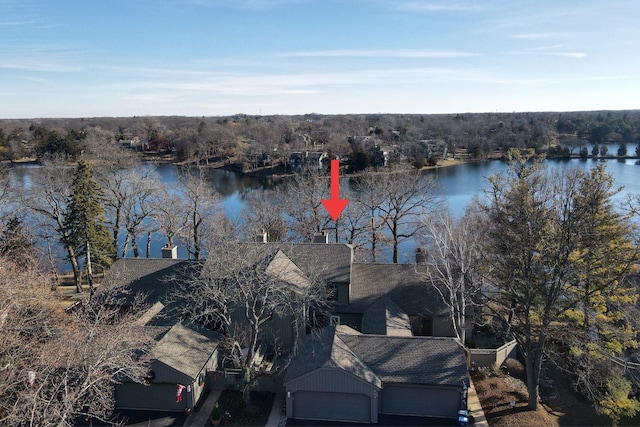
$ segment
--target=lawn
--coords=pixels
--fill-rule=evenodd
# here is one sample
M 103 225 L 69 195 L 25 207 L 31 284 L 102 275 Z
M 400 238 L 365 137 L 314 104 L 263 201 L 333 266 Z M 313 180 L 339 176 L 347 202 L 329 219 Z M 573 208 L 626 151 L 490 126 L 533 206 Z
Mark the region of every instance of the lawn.
M 229 415 L 224 416 L 221 425 L 232 426 L 265 426 L 273 404 L 274 397 L 274 393 L 256 392 L 251 392 L 251 402 L 245 406 L 241 393 L 234 390 L 223 390 L 218 401 L 223 414 L 228 413 Z M 214 425 L 210 423 L 206 425 Z

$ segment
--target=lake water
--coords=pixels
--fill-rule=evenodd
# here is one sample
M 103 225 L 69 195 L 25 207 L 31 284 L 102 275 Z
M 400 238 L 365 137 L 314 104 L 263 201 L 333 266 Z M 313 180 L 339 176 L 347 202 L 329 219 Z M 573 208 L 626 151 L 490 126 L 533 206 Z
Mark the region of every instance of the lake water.
M 500 161 L 483 162 L 464 164 L 426 171 L 425 174 L 434 174 L 441 187 L 442 194 L 446 201 L 452 214 L 459 217 L 463 215 L 465 209 L 474 196 L 482 196 L 487 184 L 487 178 L 508 168 L 507 163 Z M 266 180 L 246 176 L 224 170 L 217 169 L 209 171 L 209 180 L 217 192 L 222 196 L 224 212 L 232 220 L 237 220 L 245 204 L 244 197 L 252 191 L 269 188 L 272 184 Z M 640 194 L 640 165 L 636 165 L 636 160 L 630 159 L 623 161 L 611 159 L 603 161 L 614 178 L 616 186 L 623 187 L 622 191 L 616 198 L 621 201 L 627 194 Z M 23 191 L 31 185 L 31 178 L 37 171 L 37 166 L 15 166 L 10 169 L 9 178 L 14 191 Z M 574 159 L 565 161 L 549 160 L 545 162 L 550 169 L 566 169 L 574 167 L 587 168 L 600 163 L 600 160 L 584 160 Z M 172 164 L 159 164 L 158 171 L 162 180 L 167 183 L 176 183 L 178 169 Z M 416 244 L 407 241 L 401 248 L 401 262 L 411 262 Z M 158 256 L 165 240 L 158 236 L 151 241 L 152 256 Z M 179 257 L 187 257 L 186 249 L 180 248 Z M 139 242 L 144 249 L 144 240 Z

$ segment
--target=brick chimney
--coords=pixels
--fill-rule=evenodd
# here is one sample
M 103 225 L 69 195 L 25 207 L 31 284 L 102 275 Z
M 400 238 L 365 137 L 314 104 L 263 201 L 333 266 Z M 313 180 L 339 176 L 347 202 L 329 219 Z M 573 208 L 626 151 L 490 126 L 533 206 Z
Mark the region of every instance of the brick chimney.
M 177 259 L 177 246 L 173 245 L 174 246 L 170 246 L 169 244 L 167 244 L 161 249 L 162 257 L 162 258 L 171 259 Z

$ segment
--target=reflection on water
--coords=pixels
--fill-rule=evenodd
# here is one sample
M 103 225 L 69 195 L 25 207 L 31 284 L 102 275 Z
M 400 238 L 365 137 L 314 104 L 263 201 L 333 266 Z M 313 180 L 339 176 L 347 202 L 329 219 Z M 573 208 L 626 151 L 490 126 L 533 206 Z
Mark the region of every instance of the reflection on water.
M 483 190 L 487 185 L 487 177 L 506 171 L 508 167 L 506 163 L 501 161 L 489 161 L 457 165 L 424 172 L 435 176 L 441 187 L 442 194 L 446 200 L 451 211 L 456 216 L 462 216 L 472 197 L 483 197 Z M 207 179 L 221 196 L 224 212 L 232 220 L 238 220 L 245 205 L 244 197 L 254 191 L 272 188 L 275 184 L 269 180 L 252 177 L 221 169 L 207 170 Z M 573 159 L 571 160 L 548 160 L 544 162 L 550 170 L 564 170 L 574 167 L 587 168 L 604 162 L 609 173 L 613 176 L 616 187 L 624 187 L 616 199 L 621 201 L 627 194 L 640 194 L 640 166 L 634 158 L 623 161 L 614 160 Z M 14 192 L 26 191 L 32 184 L 32 180 L 39 167 L 32 165 L 15 165 L 9 169 L 9 181 Z M 179 185 L 178 170 L 173 164 L 158 164 L 157 169 L 163 183 Z M 402 260 L 409 263 L 412 259 L 415 245 L 407 241 L 402 248 Z M 160 236 L 152 238 L 152 256 L 158 256 L 164 241 Z M 186 252 L 180 251 L 180 257 L 186 257 Z M 141 247 L 146 243 L 140 241 Z

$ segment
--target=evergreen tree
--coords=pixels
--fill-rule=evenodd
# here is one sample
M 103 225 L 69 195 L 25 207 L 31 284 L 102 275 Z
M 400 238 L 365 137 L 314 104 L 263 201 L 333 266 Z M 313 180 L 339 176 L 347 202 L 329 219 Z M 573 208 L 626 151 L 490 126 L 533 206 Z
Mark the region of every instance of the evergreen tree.
M 64 220 L 64 225 L 68 232 L 67 239 L 69 244 L 74 247 L 78 256 L 84 256 L 90 290 L 93 291 L 92 264 L 95 263 L 104 267 L 111 264 L 115 256 L 115 249 L 110 231 L 106 225 L 104 202 L 105 194 L 94 178 L 92 170 L 89 164 L 83 160 L 79 160 L 73 177 L 67 210 Z M 75 278 L 77 291 L 82 292 L 80 278 L 77 274 Z
M 580 149 L 579 156 L 582 159 L 587 159 L 588 157 L 588 149 L 587 147 L 583 147 Z
M 638 260 L 638 250 L 631 239 L 633 228 L 629 220 L 613 207 L 612 198 L 620 191 L 613 188 L 613 178 L 605 170 L 602 164 L 587 171 L 579 171 L 576 188 L 570 201 L 573 225 L 572 251 L 569 255 L 572 279 L 570 300 L 574 304 L 564 313 L 564 319 L 569 321 L 559 340 L 569 347 L 569 356 L 560 361 L 576 373 L 576 385 L 596 404 L 604 398 L 603 393 L 611 369 L 607 361 L 612 356 L 620 356 L 626 350 L 638 347 L 637 332 L 627 319 L 629 307 L 634 307 L 637 299 L 636 286 L 625 279 L 635 272 L 635 264 Z
M 573 370 L 578 382 L 594 402 L 602 400 L 610 368 L 603 368 L 612 356 L 621 356 L 625 349 L 637 347 L 635 330 L 629 321 L 628 311 L 635 306 L 637 289 L 626 282 L 638 260 L 638 248 L 632 243 L 632 228 L 627 219 L 616 212 L 612 205 L 612 179 L 600 165 L 587 172 L 577 169 L 564 174 L 549 177 L 538 163 L 528 161 L 515 153 L 515 162 L 508 174 L 490 178 L 490 203 L 484 207 L 488 224 L 484 252 L 488 269 L 486 296 L 490 301 L 485 306 L 490 309 L 505 331 L 515 338 L 525 359 L 530 408 L 535 410 L 538 405 L 538 387 L 543 361 L 554 353 L 562 355 L 556 361 Z
M 627 153 L 627 147 L 625 143 L 623 142 L 622 142 L 619 147 L 617 153 L 618 157 L 626 157 Z

